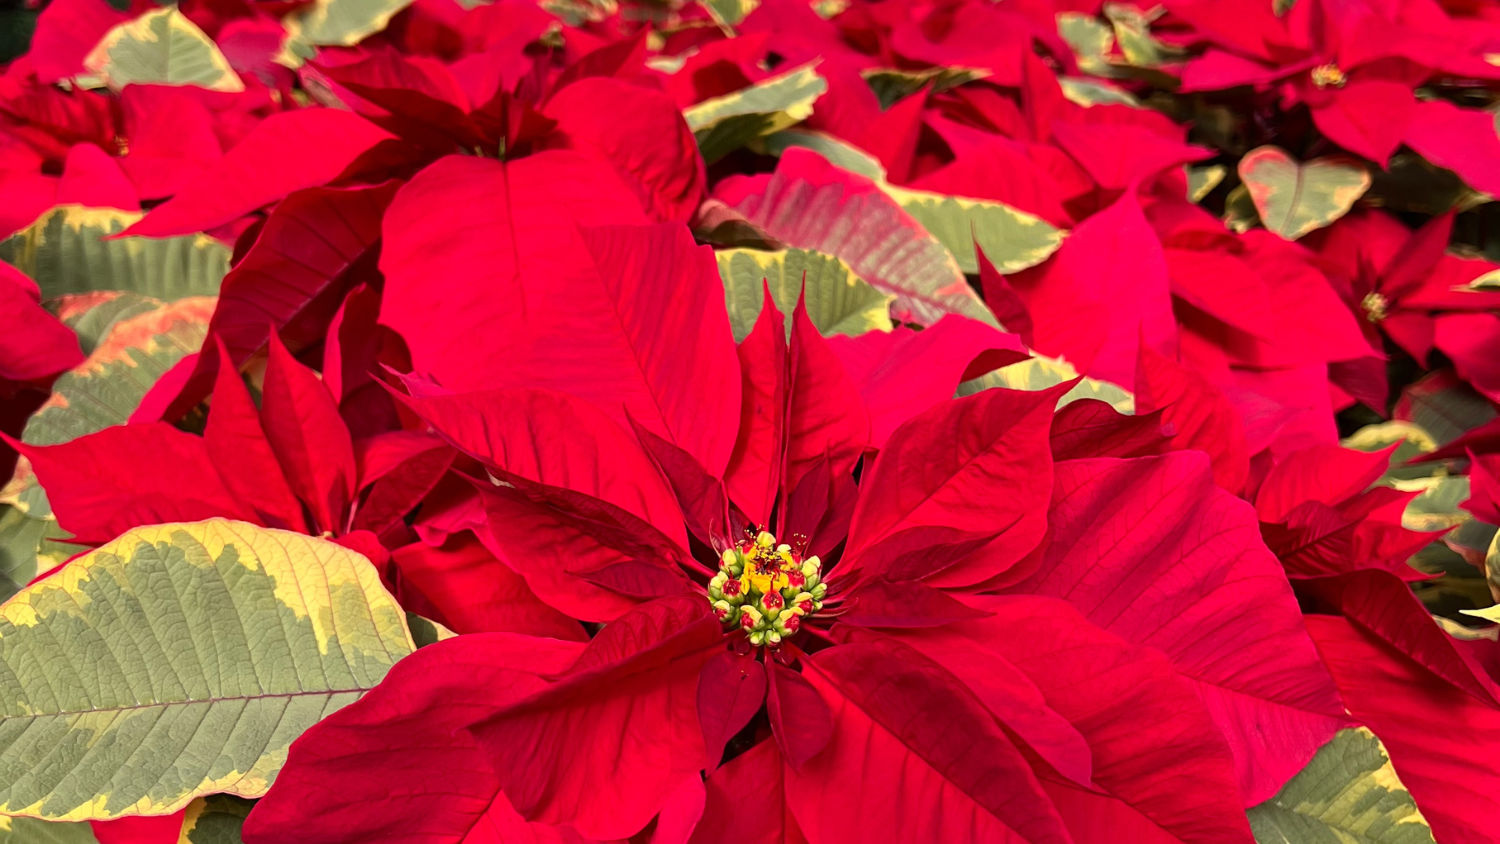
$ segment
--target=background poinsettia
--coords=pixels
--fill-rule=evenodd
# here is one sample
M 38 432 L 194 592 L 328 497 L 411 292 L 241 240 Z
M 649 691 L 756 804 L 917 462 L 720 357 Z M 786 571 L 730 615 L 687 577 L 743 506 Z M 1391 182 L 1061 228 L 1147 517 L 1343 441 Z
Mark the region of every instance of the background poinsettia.
M 812 840 L 957 837 L 961 826 L 1033 840 L 1297 840 L 1396 829 L 1419 840 L 1487 841 L 1492 833 L 1494 692 L 1500 320 L 1490 220 L 1500 152 L 1492 114 L 1498 15 L 1489 3 L 1361 0 L 959 3 L 864 2 L 186 1 L 175 6 L 50 0 L 0 78 L 0 269 L 14 283 L 0 355 L 0 428 L 9 481 L 0 492 L 0 590 L 45 623 L 0 631 L 0 662 L 28 683 L 69 683 L 26 666 L 77 661 L 74 611 L 114 558 L 72 557 L 148 523 L 237 519 L 241 537 L 280 537 L 326 562 L 339 543 L 365 562 L 359 603 L 397 598 L 415 655 L 354 677 L 282 769 L 218 795 L 186 783 L 0 776 L 1 834 L 144 842 L 249 834 L 337 841 L 371 825 L 410 839 Z M 823 615 L 749 618 L 758 643 L 731 649 L 704 593 L 726 547 L 763 527 L 827 565 Z M 125 625 L 99 640 L 129 676 L 198 677 L 215 637 L 174 625 L 168 604 L 120 603 Z M 73 710 L 36 695 L 0 701 L 0 733 Z M 152 583 L 199 584 L 203 555 L 166 553 Z M 298 600 L 231 577 L 228 598 L 298 614 Z M 356 800 L 431 781 L 453 786 L 361 816 Z M 193 767 L 165 727 L 140 739 L 139 757 Z M 660 775 L 622 780 L 590 762 L 609 746 Z M 170 683 L 136 695 L 114 731 L 178 693 Z M 55 750 L 72 777 L 105 777 L 106 762 Z M 187 684 L 179 695 L 223 708 L 221 686 Z M 149 554 L 121 557 L 126 574 L 156 566 Z M 865 771 L 855 750 L 903 762 Z M 1213 784 L 1188 796 L 1173 776 Z M 755 658 L 774 631 L 788 646 Z

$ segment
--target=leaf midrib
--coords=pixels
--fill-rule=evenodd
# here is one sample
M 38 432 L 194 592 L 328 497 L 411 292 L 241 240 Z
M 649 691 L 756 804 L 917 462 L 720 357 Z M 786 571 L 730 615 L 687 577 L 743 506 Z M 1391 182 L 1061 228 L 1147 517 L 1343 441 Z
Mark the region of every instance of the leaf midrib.
M 77 710 L 67 710 L 52 712 L 43 712 L 27 715 L 0 716 L 0 723 L 11 721 L 49 717 L 59 717 L 97 713 L 125 712 L 192 704 L 210 704 L 219 702 L 290 698 L 321 695 L 330 696 L 339 694 L 358 693 L 363 694 L 371 689 L 358 687 L 349 689 L 311 690 L 295 692 L 254 695 L 241 695 L 206 698 L 194 698 L 178 701 L 162 701 L 138 704 L 133 706 L 126 705 Z

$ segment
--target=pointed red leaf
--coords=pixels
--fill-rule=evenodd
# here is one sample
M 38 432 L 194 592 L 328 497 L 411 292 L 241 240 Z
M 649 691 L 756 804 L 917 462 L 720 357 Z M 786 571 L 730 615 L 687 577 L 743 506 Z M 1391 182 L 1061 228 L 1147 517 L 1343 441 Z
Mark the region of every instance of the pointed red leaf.
M 1237 494 L 1243 488 L 1248 474 L 1248 446 L 1240 415 L 1221 390 L 1200 375 L 1153 351 L 1142 344 L 1135 382 L 1136 408 L 1140 413 L 1162 410 L 1161 420 L 1176 429 L 1170 443 L 1176 449 L 1198 449 L 1208 454 L 1213 465 L 1215 481 L 1224 489 Z
M 1050 435 L 1054 462 L 1093 457 L 1133 457 L 1157 455 L 1170 450 L 1170 439 L 1163 433 L 1162 414 L 1158 411 L 1123 415 L 1106 402 L 1092 399 L 1081 399 L 1070 402 L 1059 409 L 1053 419 Z
M 1192 681 L 1231 747 L 1246 806 L 1257 804 L 1276 792 L 1344 722 L 1341 704 L 1308 641 L 1299 610 L 1279 564 L 1259 540 L 1259 528 L 1250 506 L 1214 486 L 1207 458 L 1194 452 L 1174 452 L 1167 455 L 1129 460 L 1091 459 L 1058 463 L 1049 520 L 1053 537 L 1037 574 L 1008 591 L 1062 597 L 1092 622 L 1136 644 L 1155 648 L 1168 656 L 1180 674 Z
M 523 579 L 468 532 L 451 537 L 440 548 L 418 543 L 394 550 L 392 558 L 403 584 L 412 586 L 441 613 L 440 621 L 458 633 L 508 632 L 575 641 L 587 641 L 582 625 L 540 601 Z
M 933 841 L 960 839 L 987 841 L 1068 842 L 1070 838 L 1024 757 L 990 715 L 955 677 L 911 648 L 888 640 L 840 645 L 803 660 L 806 678 L 826 702 L 833 716 L 827 747 L 799 769 L 787 768 L 788 800 L 810 839 L 825 844 L 874 840 Z
M 767 688 L 766 670 L 753 653 L 740 654 L 726 650 L 713 657 L 705 663 L 698 679 L 697 696 L 697 712 L 706 752 L 705 765 L 710 774 L 718 767 L 728 741 L 748 724 L 764 702 Z
M 0 329 L 0 379 L 15 382 L 44 381 L 83 362 L 84 358 L 76 334 L 39 305 L 40 293 L 35 282 L 10 265 L 0 261 L 0 314 L 4 324 Z
M 624 838 L 641 830 L 687 778 L 699 776 L 705 753 L 696 710 L 697 680 L 702 667 L 721 645 L 721 627 L 701 597 L 668 598 L 645 604 L 605 627 L 561 680 L 518 704 L 469 727 L 511 803 L 528 820 L 572 825 L 582 834 L 597 838 Z M 629 760 L 630 774 L 622 777 L 616 763 Z
M 911 527 L 953 528 L 975 535 L 998 534 L 998 538 L 981 552 L 927 580 L 931 585 L 956 586 L 979 583 L 1026 554 L 1039 542 L 1047 526 L 1041 503 L 1052 489 L 1052 468 L 1047 438 L 1058 389 L 1033 392 L 993 389 L 938 405 L 898 427 L 861 483 L 861 494 L 853 516 L 846 559 L 858 565 L 861 556 L 886 538 Z
M 297 361 L 273 333 L 262 398 L 261 424 L 291 488 L 309 509 L 318 531 L 344 532 L 347 505 L 354 499 L 357 471 L 350 434 L 339 415 L 337 405 L 315 373 Z
M 783 317 L 772 299 L 768 297 L 751 332 L 737 348 L 743 394 L 736 442 L 723 476 L 730 499 L 757 525 L 768 525 L 781 485 L 785 449 L 787 396 L 789 379 Z
M 793 489 L 818 461 L 827 461 L 830 473 L 843 474 L 851 470 L 870 441 L 870 422 L 857 388 L 834 353 L 808 317 L 804 303 L 800 298 L 793 315 L 791 340 L 788 355 L 789 377 L 785 437 L 785 466 L 780 482 L 784 488 Z
M 275 114 L 260 122 L 216 164 L 124 232 L 130 236 L 165 237 L 193 233 L 223 225 L 300 189 L 325 184 L 340 174 L 357 156 L 390 135 L 362 118 L 347 112 L 322 107 Z
M 691 840 L 692 844 L 718 844 L 733 840 L 739 844 L 807 844 L 787 804 L 783 780 L 784 764 L 773 740 L 766 739 L 708 776 L 705 782 L 707 795 L 703 816 Z
M 938 627 L 960 621 L 983 617 L 985 613 L 970 607 L 943 592 L 914 581 L 892 582 L 881 577 L 862 584 L 849 592 L 842 605 L 847 610 L 839 616 L 840 623 L 863 627 L 882 628 Z
M 818 755 L 827 744 L 831 730 L 831 716 L 828 706 L 811 683 L 800 674 L 782 665 L 776 659 L 768 659 L 766 670 L 768 676 L 766 704 L 773 735 L 783 758 L 792 770 L 801 771 L 808 760 Z
M 216 350 L 220 360 L 212 404 L 203 438 L 206 454 L 218 469 L 225 485 L 236 497 L 254 509 L 261 525 L 305 533 L 309 531 L 302 504 L 294 493 L 261 424 L 259 414 L 237 369 L 229 360 L 221 339 Z

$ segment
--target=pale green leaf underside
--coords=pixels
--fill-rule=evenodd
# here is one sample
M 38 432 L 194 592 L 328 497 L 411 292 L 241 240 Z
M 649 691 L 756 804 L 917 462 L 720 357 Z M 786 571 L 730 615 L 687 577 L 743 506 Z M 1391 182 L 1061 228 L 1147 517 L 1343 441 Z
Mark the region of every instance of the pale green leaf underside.
M 205 234 L 158 239 L 134 237 L 104 241 L 103 237 L 118 233 L 143 216 L 138 212 L 67 205 L 52 209 L 27 228 L 0 243 L 0 258 L 16 266 L 38 283 L 43 300 L 68 294 L 110 290 L 128 291 L 165 300 L 197 295 L 216 295 L 228 267 L 231 250 Z
M 762 81 L 746 89 L 699 103 L 684 110 L 682 115 L 695 136 L 705 161 L 711 163 L 755 139 L 786 129 L 811 115 L 814 101 L 827 90 L 827 81 L 815 72 L 815 60 Z
M 991 75 L 989 71 L 977 68 L 951 67 L 936 67 L 922 70 L 905 70 L 894 68 L 873 68 L 862 71 L 861 75 L 877 96 L 882 110 L 886 109 L 930 84 L 930 93 L 935 94 Z
M 392 17 L 410 4 L 414 0 L 316 0 L 310 5 L 283 20 L 291 40 L 307 45 L 326 46 L 353 46 L 368 36 L 384 29 Z
M 0 610 L 0 811 L 67 821 L 174 812 L 205 793 L 229 793 L 251 797 L 265 794 L 285 760 L 289 744 L 312 724 L 373 688 L 396 661 L 414 650 L 402 612 L 366 559 L 331 542 L 221 519 L 139 528 L 74 561 L 13 597 Z
M 242 844 L 241 829 L 254 804 L 252 801 L 230 795 L 210 795 L 194 800 L 186 812 L 178 844 Z
M 725 286 L 728 311 L 736 342 L 740 342 L 750 333 L 762 309 L 766 283 L 779 310 L 788 317 L 785 324 L 788 338 L 791 330 L 791 315 L 805 284 L 806 305 L 810 319 L 822 334 L 856 336 L 872 330 L 888 331 L 892 329 L 889 311 L 890 297 L 856 276 L 842 260 L 814 251 L 797 249 L 769 252 L 746 249 L 731 249 L 716 253 L 720 274 Z
M 1359 197 L 1370 187 L 1371 177 L 1367 168 L 1357 160 L 1346 156 L 1329 156 L 1299 163 L 1283 150 L 1273 146 L 1264 146 L 1248 152 L 1238 164 L 1239 173 L 1260 219 L 1267 229 L 1289 240 L 1294 240 L 1314 230 L 1328 225 L 1348 212 Z
M 1380 742 L 1367 728 L 1342 730 L 1317 753 L 1311 762 L 1272 799 L 1247 811 L 1258 844 L 1432 844 L 1433 833 L 1393 768 Z
M 0 844 L 99 844 L 90 824 L 83 822 L 66 823 L 60 822 L 51 822 L 33 818 L 0 816 Z
M 1009 365 L 960 384 L 957 391 L 959 397 L 975 394 L 985 389 L 998 388 L 1032 391 L 1041 391 L 1078 376 L 1077 371 L 1066 361 L 1039 356 Z M 1092 399 L 1106 402 L 1123 414 L 1134 414 L 1134 399 L 1133 394 L 1110 382 L 1085 377 L 1059 399 L 1057 407 L 1082 399 Z
M 22 439 L 33 446 L 58 444 L 126 422 L 156 381 L 184 357 L 200 350 L 216 300 L 211 297 L 189 297 L 115 322 L 84 363 L 57 378 L 47 402 L 27 421 Z
M 174 6 L 148 12 L 135 19 L 113 27 L 84 60 L 84 66 L 116 92 L 129 84 L 192 85 L 223 92 L 235 93 L 245 91 L 244 84 L 212 40 Z

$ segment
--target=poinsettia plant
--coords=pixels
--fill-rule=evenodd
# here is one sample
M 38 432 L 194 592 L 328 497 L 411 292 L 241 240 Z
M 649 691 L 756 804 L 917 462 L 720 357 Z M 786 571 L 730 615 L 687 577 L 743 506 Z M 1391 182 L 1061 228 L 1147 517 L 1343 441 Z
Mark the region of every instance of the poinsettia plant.
M 931 4 L 906 0 L 183 0 L 175 5 L 46 0 L 0 78 L 0 475 L 0 842 L 565 841 L 1489 841 L 1494 835 L 1500 719 L 1494 606 L 1500 595 L 1500 254 L 1489 224 L 1500 165 L 1494 113 L 1500 10 L 1472 0 L 1041 0 Z

